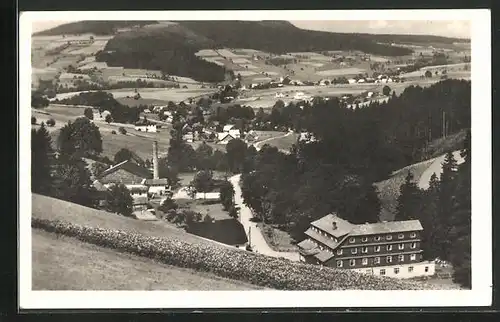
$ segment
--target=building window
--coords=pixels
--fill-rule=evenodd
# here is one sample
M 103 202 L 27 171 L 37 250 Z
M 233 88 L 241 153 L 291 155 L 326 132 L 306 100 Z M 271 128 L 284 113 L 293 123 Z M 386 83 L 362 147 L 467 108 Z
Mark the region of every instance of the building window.
M 368 265 L 368 259 L 367 258 L 363 258 L 362 260 L 362 264 L 364 265 Z
M 355 242 L 355 238 L 351 237 L 349 240 L 350 243 L 354 243 Z
M 410 260 L 416 260 L 416 254 L 411 254 L 410 256 Z
M 411 239 L 412 238 L 415 238 L 416 236 L 416 232 L 415 234 L 414 232 L 410 234 Z
M 367 253 L 368 251 L 368 247 L 363 247 L 362 249 L 362 253 Z
M 366 237 L 362 237 L 362 242 L 367 242 L 368 238 Z
M 399 250 L 403 250 L 404 248 L 404 244 L 399 244 L 398 247 Z
M 391 251 L 392 249 L 392 245 L 387 245 L 386 247 L 387 251 Z
M 404 255 L 399 255 L 398 258 L 400 262 L 403 262 L 404 260 Z
M 386 238 L 386 240 L 389 240 L 387 241 L 392 240 L 392 235 L 387 235 Z
M 337 255 L 342 255 L 343 251 L 342 249 L 338 249 L 337 251 Z
M 408 268 L 408 272 L 410 273 L 413 272 L 413 268 L 414 270 L 413 266 L 409 266 Z
M 385 275 L 386 272 L 385 269 L 380 269 L 380 275 Z
M 380 246 L 375 246 L 374 249 L 375 252 L 379 252 L 380 250 Z
M 427 273 L 429 271 L 429 267 L 427 266 L 425 266 L 424 271 Z
M 351 251 L 352 254 L 357 254 L 357 248 L 352 248 Z
M 395 274 L 399 274 L 399 270 L 401 269 L 398 268 L 394 268 L 394 272 Z
M 399 234 L 398 237 L 399 239 L 403 239 L 404 238 L 404 234 Z
M 337 267 L 340 268 L 343 266 L 343 261 L 342 260 L 338 260 L 337 263 Z
M 387 263 L 392 263 L 392 256 L 387 256 L 386 259 Z
M 351 259 L 350 262 L 350 266 L 355 266 L 355 259 Z
M 416 243 L 411 243 L 411 248 L 414 249 L 416 248 Z
M 376 241 L 380 241 L 380 236 L 375 236 L 374 239 Z
M 380 264 L 380 257 L 375 257 L 374 260 L 375 265 L 376 264 Z

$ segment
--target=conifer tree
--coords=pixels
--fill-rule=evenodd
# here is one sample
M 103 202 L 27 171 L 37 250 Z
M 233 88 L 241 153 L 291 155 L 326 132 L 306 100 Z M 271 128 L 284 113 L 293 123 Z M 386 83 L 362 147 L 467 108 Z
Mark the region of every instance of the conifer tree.
M 441 234 L 441 247 L 440 258 L 445 260 L 449 259 L 452 243 L 450 239 L 450 233 L 452 226 L 452 218 L 454 209 L 456 186 L 455 180 L 457 175 L 457 162 L 454 157 L 452 152 L 448 152 L 445 157 L 442 167 L 442 172 L 440 180 L 439 213 L 440 222 L 439 225 L 442 229 Z
M 398 198 L 398 204 L 397 206 L 395 220 L 400 221 L 411 220 L 417 218 L 420 211 L 421 199 L 421 192 L 414 181 L 413 173 L 409 171 L 405 179 L 405 183 L 400 187 L 400 194 Z
M 51 138 L 43 123 L 38 130 L 32 129 L 31 136 L 31 177 L 32 191 L 36 193 L 47 194 L 50 192 L 52 182 L 51 169 L 53 150 L 51 144 L 52 143 Z

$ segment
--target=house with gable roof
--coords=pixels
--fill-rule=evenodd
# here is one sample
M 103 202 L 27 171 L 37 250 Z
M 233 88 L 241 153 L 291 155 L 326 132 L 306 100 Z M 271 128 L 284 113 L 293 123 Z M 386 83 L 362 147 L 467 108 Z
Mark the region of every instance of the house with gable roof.
M 400 278 L 408 278 L 435 275 L 435 263 L 424 261 L 421 248 L 421 236 L 423 228 L 419 220 L 397 221 L 360 224 L 353 224 L 339 217 L 335 214 L 329 214 L 313 222 L 305 232 L 306 238 L 298 244 L 300 255 L 300 260 L 308 263 L 345 269 L 351 269 L 363 273 Z

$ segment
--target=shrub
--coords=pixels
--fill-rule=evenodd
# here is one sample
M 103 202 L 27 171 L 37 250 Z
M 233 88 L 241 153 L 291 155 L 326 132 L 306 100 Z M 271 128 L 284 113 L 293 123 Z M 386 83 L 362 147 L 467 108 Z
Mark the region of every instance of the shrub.
M 125 128 L 123 127 L 119 127 L 119 132 L 124 135 L 128 133 L 127 132 Z
M 111 134 L 117 134 L 115 130 L 113 130 L 112 129 Z
M 47 120 L 46 124 L 51 127 L 55 126 L 56 123 L 54 119 L 52 118 L 48 120 Z
M 36 117 L 32 116 L 31 119 L 31 124 L 33 125 L 37 124 L 37 120 Z
M 436 285 L 400 280 L 387 277 L 372 276 L 345 270 L 295 262 L 281 258 L 275 258 L 209 243 L 205 244 L 194 244 L 168 237 L 162 238 L 124 231 L 77 225 L 58 220 L 54 221 L 32 217 L 32 227 L 71 237 L 100 246 L 145 257 L 170 265 L 194 269 L 200 271 L 209 272 L 222 277 L 245 281 L 253 284 L 275 289 L 288 290 L 412 290 L 431 289 L 443 289 L 444 285 Z

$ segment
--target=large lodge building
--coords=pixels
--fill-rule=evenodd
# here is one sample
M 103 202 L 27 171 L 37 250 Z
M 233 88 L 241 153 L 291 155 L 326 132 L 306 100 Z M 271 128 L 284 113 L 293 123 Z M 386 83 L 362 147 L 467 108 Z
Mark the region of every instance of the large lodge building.
M 299 243 L 300 257 L 301 261 L 309 263 L 345 269 L 350 269 L 369 274 L 405 278 L 434 275 L 435 269 L 433 262 L 423 261 L 420 236 L 423 229 L 419 220 L 383 222 L 378 223 L 354 225 L 334 214 L 330 214 L 311 223 L 305 234 L 308 238 Z

